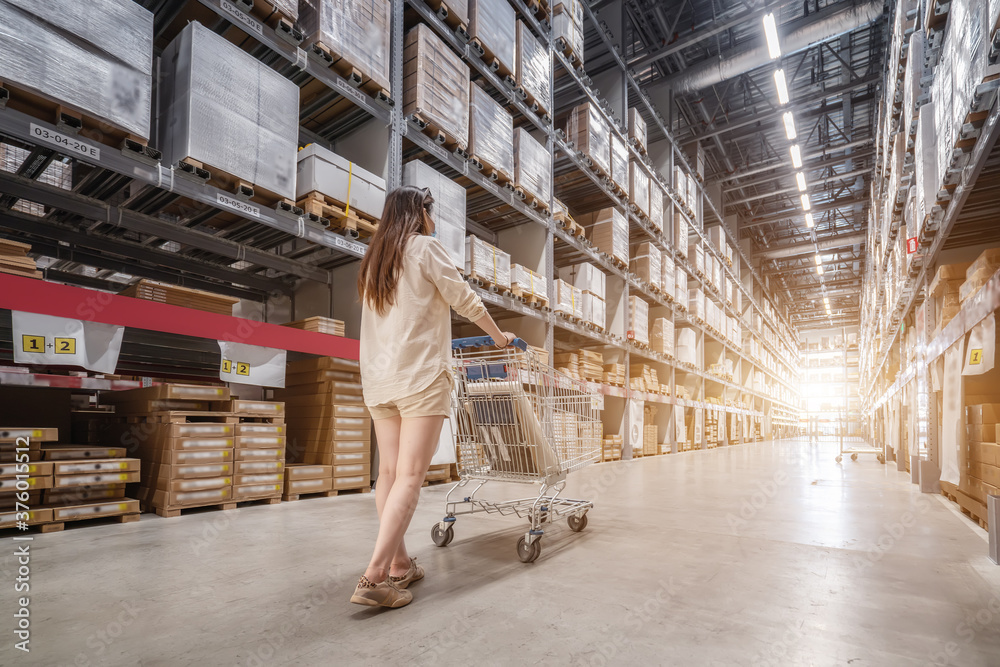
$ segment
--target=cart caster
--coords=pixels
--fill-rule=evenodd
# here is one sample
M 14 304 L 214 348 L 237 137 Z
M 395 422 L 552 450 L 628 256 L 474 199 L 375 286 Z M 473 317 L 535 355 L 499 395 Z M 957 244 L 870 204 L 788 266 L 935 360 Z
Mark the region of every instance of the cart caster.
M 857 453 L 851 455 L 852 462 L 853 461 L 857 461 L 858 457 Z
M 453 526 L 449 524 L 446 529 L 442 530 L 439 523 L 435 523 L 432 527 L 431 534 L 432 539 L 435 544 L 440 547 L 448 546 L 454 538 Z
M 541 550 L 540 538 L 533 541 L 530 545 L 526 543 L 526 538 L 522 535 L 517 544 L 517 550 L 518 556 L 521 562 L 526 563 L 534 562 L 540 554 Z
M 885 458 L 883 455 L 879 454 L 877 457 L 878 462 L 882 464 L 885 464 Z
M 837 463 L 841 463 L 843 459 L 842 460 L 842 456 L 838 455 L 835 460 L 836 460 Z
M 587 515 L 586 513 L 580 516 L 573 515 L 568 517 L 567 522 L 570 529 L 575 532 L 579 532 L 586 528 L 588 521 Z

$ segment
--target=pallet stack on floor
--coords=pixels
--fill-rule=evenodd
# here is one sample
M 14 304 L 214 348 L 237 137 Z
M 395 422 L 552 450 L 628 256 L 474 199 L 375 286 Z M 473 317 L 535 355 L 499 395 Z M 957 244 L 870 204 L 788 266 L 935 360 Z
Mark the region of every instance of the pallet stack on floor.
M 51 488 L 52 482 L 52 467 L 50 463 L 41 462 L 40 446 L 42 442 L 54 442 L 58 440 L 58 428 L 22 428 L 0 427 L 0 529 L 15 527 L 17 519 L 16 514 L 18 502 L 30 508 L 27 524 L 34 525 L 50 522 L 52 517 L 50 510 L 41 509 L 43 490 Z M 27 451 L 27 468 L 17 465 Z M 19 485 L 17 474 L 28 475 Z M 26 492 L 27 496 L 18 497 L 19 492 Z
M 285 403 L 288 432 L 287 461 L 291 463 L 333 466 L 333 492 L 353 490 L 368 491 L 371 485 L 371 419 L 363 400 L 358 361 L 325 357 L 288 363 L 286 377 L 286 387 L 275 392 Z
M 283 493 L 286 437 L 285 424 L 285 407 L 283 402 L 233 399 L 225 403 L 215 403 L 216 409 L 230 412 L 238 421 L 235 425 L 233 499 L 238 502 L 254 500 L 267 500 L 270 505 L 279 502 Z
M 108 428 L 108 437 L 134 450 L 142 461 L 142 472 L 138 496 L 144 511 L 154 511 L 163 517 L 177 517 L 185 509 L 208 506 L 221 506 L 224 510 L 237 507 L 233 497 L 234 449 L 238 418 L 228 410 L 214 410 L 215 403 L 231 399 L 227 387 L 199 385 L 163 384 L 139 389 L 103 393 L 99 398 L 102 403 L 114 405 L 115 415 Z
M 616 461 L 621 459 L 623 439 L 620 435 L 603 436 L 603 452 L 602 461 Z
M 333 489 L 334 478 L 332 465 L 311 464 L 302 464 L 295 463 L 286 465 L 284 473 L 284 492 L 282 496 L 282 501 L 292 501 L 299 500 L 303 495 L 323 497 L 328 497 L 337 494 Z

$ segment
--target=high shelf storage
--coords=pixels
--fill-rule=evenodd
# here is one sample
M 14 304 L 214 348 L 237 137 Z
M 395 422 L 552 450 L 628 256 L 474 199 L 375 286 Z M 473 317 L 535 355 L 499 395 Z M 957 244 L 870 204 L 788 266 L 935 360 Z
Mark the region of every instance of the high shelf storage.
M 473 0 L 456 4 L 419 0 L 387 3 L 388 78 L 381 80 L 351 54 L 317 42 L 304 17 L 260 10 L 266 4 L 217 0 L 145 0 L 139 4 L 154 13 L 154 66 L 163 70 L 162 52 L 194 20 L 293 82 L 300 91 L 298 144 L 319 146 L 384 179 L 389 190 L 408 181 L 406 165 L 421 162 L 465 189 L 464 232 L 508 253 L 510 261 L 545 282 L 545 298 L 532 298 L 510 285 L 472 280 L 494 317 L 553 358 L 580 350 L 596 352 L 615 375 L 593 376 L 592 388 L 603 398 L 605 434 L 622 436 L 626 453 L 643 449 L 644 415 L 654 421 L 657 453 L 791 435 L 798 428 L 798 337 L 721 211 L 717 195 L 704 186 L 697 148 L 681 148 L 672 137 L 668 122 L 642 91 L 621 58 L 621 37 L 608 29 L 630 19 L 594 11 L 587 2 L 558 3 L 549 10 L 517 0 Z M 21 199 L 43 205 L 43 216 L 11 211 L 0 213 L 0 228 L 55 260 L 42 271 L 48 279 L 117 292 L 137 276 L 195 287 L 241 298 L 239 312 L 275 323 L 319 314 L 345 320 L 348 336 L 357 335 L 360 312 L 354 294 L 358 260 L 366 250 L 364 226 L 345 224 L 350 211 L 322 226 L 327 209 L 312 209 L 297 198 L 267 198 L 190 161 L 164 162 L 156 144 L 83 142 L 83 150 L 62 150 L 40 136 L 74 136 L 71 128 L 10 104 L 0 111 L 0 141 L 25 152 L 12 173 L 0 170 L 0 191 L 8 203 Z M 522 150 L 537 143 L 537 159 L 548 163 L 534 188 L 526 184 L 528 157 L 515 155 L 514 174 L 506 174 L 480 146 L 473 155 L 467 140 L 407 94 L 407 48 L 418 49 L 418 37 L 467 70 L 473 93 L 492 114 L 508 114 Z M 592 264 L 603 276 L 602 315 L 576 313 L 572 288 L 569 307 L 559 306 L 556 280 L 579 263 Z M 525 85 L 503 51 L 509 38 L 540 51 L 548 69 L 549 91 Z M 592 234 L 602 215 L 625 221 L 628 251 L 624 259 L 598 246 Z M 605 128 L 610 150 L 605 164 L 566 122 L 584 104 L 588 123 Z M 70 189 L 38 180 L 52 163 L 67 164 L 73 175 Z M 588 50 L 609 56 L 613 65 L 593 77 L 587 74 Z M 496 13 L 497 21 L 467 20 L 473 10 Z M 661 267 L 674 267 L 669 290 Z M 650 275 L 651 254 L 662 270 Z M 456 320 L 456 334 L 469 327 Z

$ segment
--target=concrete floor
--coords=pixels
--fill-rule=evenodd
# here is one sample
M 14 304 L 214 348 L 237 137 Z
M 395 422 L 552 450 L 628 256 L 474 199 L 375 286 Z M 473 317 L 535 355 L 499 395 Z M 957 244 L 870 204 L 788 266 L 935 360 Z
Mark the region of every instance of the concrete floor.
M 905 475 L 868 457 L 837 465 L 830 447 L 788 441 L 593 466 L 571 476 L 570 491 L 595 500 L 587 530 L 575 535 L 563 523 L 547 531 L 540 560 L 527 566 L 516 559 L 515 542 L 524 529 L 519 521 L 486 516 L 459 518 L 454 543 L 443 549 L 432 545 L 428 529 L 441 516 L 447 487 L 425 487 L 407 539 L 427 571 L 427 579 L 412 586 L 415 602 L 401 610 L 371 610 L 347 603 L 369 554 L 377 524 L 372 494 L 198 513 L 173 520 L 145 514 L 139 523 L 75 528 L 34 538 L 31 548 L 31 654 L 11 650 L 10 631 L 4 629 L 0 664 L 77 665 L 326 665 L 395 662 L 475 664 L 853 665 L 1000 665 L 1000 570 L 987 559 L 985 535 L 938 496 L 921 496 Z M 9 584 L 3 583 L 3 623 L 11 623 Z M 12 557 L 0 558 L 4 583 L 14 579 Z

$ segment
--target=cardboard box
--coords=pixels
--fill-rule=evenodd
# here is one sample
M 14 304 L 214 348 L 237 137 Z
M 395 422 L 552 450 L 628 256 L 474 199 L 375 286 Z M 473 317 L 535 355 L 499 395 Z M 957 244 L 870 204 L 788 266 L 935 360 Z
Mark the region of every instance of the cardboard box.
M 118 458 L 116 459 L 99 459 L 84 461 L 63 461 L 51 463 L 53 475 L 59 475 L 93 473 L 140 471 L 140 459 L 134 458 Z
M 363 463 L 340 465 L 333 465 L 333 473 L 334 477 L 346 477 L 362 475 L 370 478 L 370 463 Z
M 290 362 L 287 364 L 286 368 L 288 375 L 321 371 L 337 371 L 355 374 L 359 379 L 360 375 L 360 365 L 358 360 L 330 357 L 315 357 L 313 358 Z
M 125 498 L 113 500 L 90 502 L 52 508 L 52 520 L 55 522 L 76 520 L 88 518 L 97 518 L 103 516 L 113 516 L 123 514 L 138 514 L 140 509 L 138 500 Z
M 357 476 L 345 476 L 333 478 L 333 486 L 334 490 L 364 488 L 369 488 L 371 483 L 369 475 L 359 475 Z
M 37 461 L 25 463 L 12 462 L 6 463 L 0 463 L 0 479 L 9 478 L 16 478 L 17 475 L 27 475 L 33 477 L 39 477 L 51 475 L 53 470 L 51 462 Z
M 581 263 L 558 269 L 558 278 L 570 283 L 583 292 L 588 292 L 604 299 L 606 294 L 606 275 L 595 265 L 588 263 Z
M 583 309 L 582 294 L 579 289 L 561 279 L 554 280 L 554 301 L 552 305 L 553 310 L 558 313 L 563 313 L 573 318 L 580 319 L 583 317 Z
M 38 449 L 41 442 L 55 442 L 59 440 L 58 428 L 22 428 L 0 427 L 0 443 L 12 443 L 16 444 L 18 439 L 27 439 L 31 449 Z
M 333 466 L 326 465 L 290 464 L 284 471 L 284 476 L 286 481 L 301 480 L 324 479 L 333 477 Z
M 318 192 L 378 220 L 382 216 L 386 194 L 386 180 L 349 161 L 345 158 L 317 144 L 309 144 L 298 151 L 297 162 L 296 193 L 297 200 L 313 192 Z
M 535 200 L 541 209 L 548 209 L 552 195 L 552 171 L 551 156 L 545 144 L 538 141 L 523 127 L 519 127 L 514 130 L 514 185 Z
M 280 461 L 284 460 L 284 448 L 277 449 L 271 448 L 254 448 L 246 449 L 243 448 L 234 450 L 234 457 L 236 461 L 249 461 L 276 460 Z
M 232 488 L 233 477 L 174 478 L 176 479 L 158 477 L 143 483 L 145 487 L 172 492 L 192 492 Z
M 224 401 L 230 399 L 230 392 L 227 387 L 200 385 L 192 385 L 168 383 L 128 390 L 103 392 L 100 396 L 100 403 L 113 405 L 133 403 L 139 403 L 156 400 L 204 401 Z
M 287 429 L 284 424 L 241 423 L 236 425 L 236 436 L 260 436 L 264 435 L 281 436 L 285 435 Z
M 631 107 L 628 114 L 628 134 L 630 138 L 635 140 L 643 152 L 646 152 L 647 142 L 647 128 L 645 122 L 637 108 Z
M 993 424 L 1000 423 L 1000 403 L 989 403 L 985 404 L 970 405 L 966 407 L 967 422 L 974 424 Z
M 361 464 L 366 464 L 370 463 L 371 452 L 367 451 L 349 451 L 347 452 L 334 450 L 333 455 L 333 466 L 339 466 Z
M 284 495 L 289 495 L 319 493 L 326 492 L 333 490 L 334 480 L 332 474 L 326 478 L 298 479 L 286 480 L 284 488 Z
M 52 508 L 35 508 L 28 510 L 27 525 L 34 525 L 52 522 Z M 0 529 L 15 527 L 19 521 L 24 521 L 23 510 L 0 511 Z
M 14 509 L 18 502 L 24 502 L 18 498 L 20 493 L 13 491 L 8 491 L 0 492 L 0 510 Z M 41 501 L 43 494 L 49 492 L 40 490 L 28 491 L 28 498 L 26 504 L 30 507 L 36 507 L 42 504 Z
M 160 479 L 167 480 L 204 478 L 225 477 L 231 477 L 235 472 L 235 462 L 227 462 L 223 463 L 189 464 L 172 465 L 168 464 L 149 464 L 141 475 L 143 481 Z
M 79 487 L 64 489 L 49 489 L 42 492 L 42 500 L 45 504 L 56 505 L 77 504 L 87 502 L 123 498 L 125 497 L 126 485 L 121 483 L 95 487 Z
M 603 299 L 588 292 L 582 292 L 582 318 L 584 322 L 592 324 L 601 329 L 606 329 L 606 305 Z
M 257 484 L 283 484 L 284 478 L 282 473 L 258 473 L 254 474 L 248 474 L 236 475 L 233 480 L 234 486 L 243 486 Z
M 619 260 L 622 264 L 627 265 L 629 260 L 628 221 L 624 214 L 616 208 L 608 208 L 594 212 L 577 216 L 577 222 L 588 229 L 587 236 L 595 248 Z
M 233 490 L 231 486 L 213 489 L 193 491 L 170 491 L 145 488 L 140 491 L 140 499 L 144 499 L 148 504 L 158 508 L 169 509 L 188 506 L 201 506 L 233 502 Z
M 296 440 L 326 441 L 333 440 L 356 441 L 371 441 L 371 432 L 370 428 L 360 429 L 343 429 L 331 428 L 328 422 L 310 422 L 303 422 L 301 427 L 291 432 L 288 442 L 290 443 Z
M 278 496 L 283 492 L 283 483 L 273 483 L 271 484 L 253 484 L 233 486 L 233 499 L 237 501 Z
M 469 105 L 469 90 L 470 70 L 454 50 L 442 41 L 428 25 L 421 23 L 407 32 L 404 44 L 403 110 L 406 117 L 416 113 L 426 121 L 447 133 L 464 148 L 468 145 Z
M 283 415 L 284 411 L 284 403 L 279 401 L 261 401 L 253 400 L 233 399 L 225 403 L 217 403 L 215 409 L 219 411 L 230 412 L 240 415 L 249 415 L 269 417 L 279 417 Z
M 587 156 L 602 173 L 611 176 L 611 134 L 602 112 L 597 106 L 589 102 L 585 102 L 575 107 L 562 119 L 560 124 L 564 129 L 568 142 L 572 142 L 577 150 Z
M 107 484 L 132 483 L 140 481 L 140 473 L 137 469 L 133 471 L 79 474 L 67 475 L 57 475 L 53 476 L 52 488 L 60 489 L 65 488 L 94 486 Z
M 281 460 L 245 460 L 234 462 L 235 474 L 257 474 L 278 472 L 279 473 L 283 472 L 286 468 L 285 462 Z
M 57 461 L 66 460 L 80 460 L 114 458 L 126 456 L 127 450 L 123 447 L 43 445 L 40 450 L 43 460 Z
M 473 235 L 468 235 L 465 241 L 466 246 L 465 275 L 473 276 L 500 288 L 510 289 L 510 272 L 511 262 L 509 254 Z
M 5 492 L 28 491 L 39 491 L 45 489 L 52 488 L 54 478 L 50 475 L 42 475 L 40 476 L 33 476 L 20 480 L 14 477 L 0 479 L 0 493 Z M 26 490 L 24 487 L 26 483 Z
M 638 245 L 634 252 L 630 266 L 631 272 L 637 274 L 639 279 L 657 289 L 661 289 L 662 269 L 661 263 L 662 253 L 652 242 L 645 242 Z
M 243 448 L 283 448 L 286 444 L 286 436 L 282 435 L 249 435 L 245 436 L 236 436 L 234 447 L 238 449 Z
M 635 340 L 648 345 L 649 341 L 649 306 L 647 302 L 636 296 L 629 296 L 630 318 L 630 330 L 633 331 Z
M 165 430 L 158 430 L 140 444 L 139 450 L 144 453 L 151 452 L 158 450 L 165 451 L 185 451 L 230 449 L 234 446 L 235 438 L 231 437 L 226 438 L 204 437 L 173 437 L 166 435 Z
M 635 204 L 640 213 L 648 217 L 649 213 L 649 185 L 650 179 L 645 167 L 643 164 L 635 160 L 630 160 L 629 197 L 630 203 Z
M 200 449 L 186 450 L 163 450 L 151 452 L 148 458 L 150 462 L 172 465 L 179 465 L 200 464 L 204 465 L 222 463 L 230 463 L 234 461 L 233 448 L 217 450 L 204 450 Z

